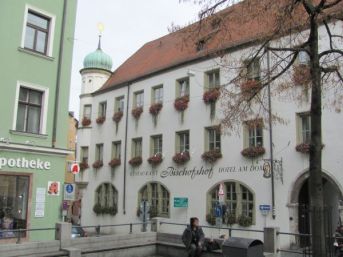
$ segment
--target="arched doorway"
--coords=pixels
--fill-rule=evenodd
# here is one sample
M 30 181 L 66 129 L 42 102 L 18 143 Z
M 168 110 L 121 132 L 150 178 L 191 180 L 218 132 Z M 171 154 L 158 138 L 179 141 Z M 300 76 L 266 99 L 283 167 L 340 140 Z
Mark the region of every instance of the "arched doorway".
M 310 203 L 309 190 L 309 172 L 305 172 L 300 176 L 299 176 L 293 185 L 289 207 L 290 207 L 290 227 L 291 231 L 297 233 L 308 234 L 311 232 L 310 221 L 310 211 L 309 207 Z M 339 204 L 343 199 L 342 192 L 337 182 L 331 177 L 327 173 L 323 172 L 323 194 L 325 207 L 325 211 L 327 226 L 328 231 L 334 231 L 338 225 L 340 217 L 339 208 Z M 309 244 L 309 237 L 300 237 L 298 241 L 294 243 L 301 247 L 305 246 Z

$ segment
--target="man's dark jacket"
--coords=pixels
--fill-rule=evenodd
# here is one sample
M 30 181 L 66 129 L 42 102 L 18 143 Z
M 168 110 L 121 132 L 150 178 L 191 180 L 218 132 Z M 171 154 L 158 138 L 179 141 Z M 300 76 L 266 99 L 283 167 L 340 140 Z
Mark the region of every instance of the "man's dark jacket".
M 190 247 L 193 242 L 192 234 L 192 230 L 190 226 L 188 226 L 185 230 L 182 236 L 182 240 L 185 245 L 187 249 L 190 248 Z M 201 227 L 197 227 L 197 228 L 194 232 L 195 235 L 197 239 L 198 240 L 196 241 L 202 245 L 204 244 L 205 238 L 203 231 Z

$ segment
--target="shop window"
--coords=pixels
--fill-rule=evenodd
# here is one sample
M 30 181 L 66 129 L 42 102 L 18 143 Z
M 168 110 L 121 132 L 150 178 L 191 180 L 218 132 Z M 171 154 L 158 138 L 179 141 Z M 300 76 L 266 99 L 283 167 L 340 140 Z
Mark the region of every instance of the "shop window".
M 15 237 L 16 235 L 12 232 L 7 230 L 18 229 L 27 229 L 27 217 L 29 210 L 28 211 L 29 186 L 30 180 L 28 176 L 1 175 L 0 176 L 0 239 Z M 25 236 L 24 232 L 21 236 Z
M 95 205 L 93 209 L 93 211 L 97 214 L 107 214 L 114 215 L 117 213 L 118 209 L 118 192 L 114 186 L 112 184 L 108 183 L 104 183 L 100 185 L 99 185 L 95 193 Z
M 170 211 L 170 194 L 168 190 L 162 185 L 159 183 L 149 183 L 143 187 L 139 192 L 139 196 L 138 209 L 139 207 L 141 202 L 144 201 L 148 201 L 148 202 L 150 206 L 150 218 L 159 217 L 169 217 Z
M 20 87 L 19 93 L 18 106 L 16 125 L 16 130 L 19 131 L 38 134 L 41 133 L 42 118 L 43 104 L 43 100 L 44 92 L 40 91 L 29 88 L 24 87 Z
M 154 87 L 152 91 L 152 103 L 156 104 L 157 103 L 163 103 L 163 86 L 156 86 L 158 87 Z
M 224 202 L 222 206 L 223 212 L 223 216 L 231 216 L 235 217 L 235 223 L 239 223 L 240 216 L 247 217 L 253 223 L 255 219 L 255 200 L 254 193 L 244 185 L 239 182 L 235 181 L 229 181 L 224 183 L 224 196 L 223 200 Z M 219 203 L 218 190 L 219 192 L 219 184 L 208 193 L 207 211 L 209 215 L 214 217 L 215 213 L 215 208 Z
M 187 96 L 189 96 L 189 78 L 185 78 L 177 80 L 176 87 L 177 85 L 176 92 L 176 98 Z

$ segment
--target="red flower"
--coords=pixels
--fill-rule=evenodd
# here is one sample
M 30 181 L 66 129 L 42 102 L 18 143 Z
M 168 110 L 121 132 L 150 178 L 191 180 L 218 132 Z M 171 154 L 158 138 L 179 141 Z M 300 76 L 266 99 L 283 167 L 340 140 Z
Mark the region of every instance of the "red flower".
M 190 156 L 189 152 L 183 152 L 179 153 L 176 153 L 173 157 L 173 161 L 178 164 L 183 164 L 189 161 L 190 160 Z
M 261 87 L 261 85 L 259 81 L 252 79 L 250 79 L 244 82 L 240 85 L 241 91 L 244 94 L 248 93 L 249 94 L 253 94 L 258 91 Z
M 174 105 L 175 109 L 178 111 L 185 111 L 183 110 L 187 109 L 189 100 L 189 96 L 187 94 L 186 96 L 180 97 L 176 99 L 175 98 Z
M 114 114 L 112 118 L 114 122 L 115 121 L 117 123 L 119 123 L 123 116 L 123 112 L 121 111 L 119 111 L 115 113 Z
M 96 121 L 97 124 L 103 124 L 106 119 L 104 116 L 101 116 L 97 118 Z
M 161 154 L 156 154 L 153 156 L 149 157 L 147 161 L 152 165 L 156 165 L 161 163 L 163 159 Z
M 113 158 L 108 164 L 113 168 L 117 166 L 121 165 L 121 160 L 117 158 Z
M 87 162 L 82 162 L 78 165 L 80 166 L 80 170 L 82 170 L 82 171 L 88 168 L 89 168 L 89 166 Z
M 253 147 L 249 147 L 242 150 L 241 153 L 243 156 L 253 158 L 264 154 L 265 152 L 265 151 L 264 147 L 260 146 L 255 146 L 257 147 L 251 146 Z
M 82 122 L 82 126 L 89 126 L 91 124 L 91 120 L 89 118 L 85 117 L 83 117 Z
M 143 107 L 137 107 L 131 110 L 133 111 L 131 112 L 133 116 L 135 119 L 139 119 L 141 114 L 142 114 L 143 110 Z
M 311 146 L 307 143 L 300 143 L 302 144 L 298 144 L 296 147 L 296 151 L 303 153 L 309 153 L 310 147 Z
M 204 92 L 203 96 L 203 100 L 205 104 L 213 103 L 216 102 L 220 95 L 220 91 L 219 88 L 215 88 L 211 89 L 207 90 L 209 91 Z
M 142 161 L 142 157 L 140 156 L 136 156 L 138 157 L 133 157 L 130 161 L 129 159 L 129 164 L 132 166 L 137 166 L 141 165 Z
M 151 105 L 149 111 L 151 114 L 155 116 L 158 115 L 161 110 L 163 106 L 163 104 L 161 103 L 155 103 Z
M 94 169 L 97 169 L 103 166 L 103 161 L 102 160 L 98 160 L 94 162 L 92 166 L 93 166 Z
M 301 65 L 294 66 L 293 69 L 293 75 L 292 80 L 295 85 L 306 85 L 310 83 L 311 81 L 310 69 L 308 65 L 300 64 Z
M 209 151 L 208 151 L 202 154 L 202 156 L 201 156 L 203 160 L 210 163 L 214 163 L 217 159 L 222 158 L 222 152 L 221 154 L 220 150 L 211 150 Z

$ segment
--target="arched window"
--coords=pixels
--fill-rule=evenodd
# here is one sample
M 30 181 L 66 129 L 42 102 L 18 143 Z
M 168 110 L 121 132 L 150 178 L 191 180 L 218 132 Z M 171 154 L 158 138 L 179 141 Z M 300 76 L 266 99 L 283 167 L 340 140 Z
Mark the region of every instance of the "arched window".
M 95 193 L 95 204 L 93 208 L 93 210 L 97 215 L 102 214 L 107 214 L 114 215 L 117 213 L 118 209 L 118 193 L 116 189 L 112 184 L 108 183 L 104 183 L 100 185 L 99 185 Z
M 149 183 L 144 186 L 143 187 L 139 192 L 138 201 L 138 209 L 140 205 L 140 204 L 143 200 L 147 200 L 149 202 L 150 206 L 150 218 L 157 217 L 169 217 L 170 209 L 170 196 L 169 192 L 164 186 L 159 183 L 153 182 L 154 183 Z
M 221 205 L 224 213 L 223 217 L 223 221 L 230 224 L 234 223 L 245 224 L 254 223 L 255 217 L 255 198 L 253 192 L 249 188 L 242 184 L 236 181 L 230 181 L 224 183 L 224 201 Z M 219 201 L 218 193 L 219 189 L 219 184 L 208 192 L 207 201 L 207 220 L 210 224 L 215 222 L 215 208 Z M 230 215 L 230 222 L 228 222 L 228 218 Z

